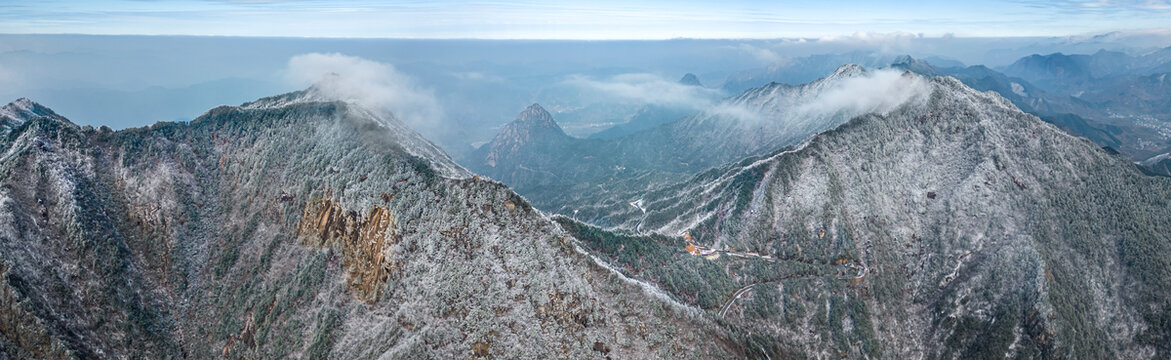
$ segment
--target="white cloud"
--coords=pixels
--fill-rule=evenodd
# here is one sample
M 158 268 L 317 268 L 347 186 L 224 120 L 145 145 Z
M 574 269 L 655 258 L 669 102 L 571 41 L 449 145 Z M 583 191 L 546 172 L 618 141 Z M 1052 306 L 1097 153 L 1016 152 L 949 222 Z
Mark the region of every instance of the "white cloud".
M 449 74 L 452 75 L 451 76 L 461 80 L 479 81 L 490 82 L 503 82 L 508 81 L 504 78 L 496 75 L 488 74 L 481 72 L 453 72 Z
M 777 64 L 785 62 L 787 59 L 770 49 L 761 47 L 754 46 L 750 44 L 742 43 L 735 48 L 740 51 L 746 53 L 762 62 L 773 64 Z
M 1077 7 L 1093 9 L 1128 10 L 1126 9 L 1141 10 L 1166 10 L 1171 9 L 1171 1 L 1163 0 L 1069 0 L 1055 2 L 1058 4 L 1063 4 L 1068 7 Z
M 319 53 L 310 53 L 295 56 L 289 59 L 285 75 L 287 80 L 299 86 L 308 86 L 313 84 L 326 95 L 340 100 L 352 102 L 373 108 L 384 108 L 390 110 L 399 119 L 418 130 L 432 127 L 442 120 L 444 112 L 435 97 L 433 90 L 417 86 L 412 78 L 396 70 L 393 65 L 336 53 L 325 54 Z
M 1146 0 L 1138 7 L 1142 9 L 1161 10 L 1171 10 L 1171 1 L 1163 0 Z
M 921 99 L 930 93 L 930 86 L 921 77 L 913 75 L 904 76 L 902 72 L 893 70 L 874 70 L 860 76 L 846 78 L 821 91 L 804 103 L 793 108 L 793 115 L 800 117 L 822 117 L 842 114 L 847 119 L 864 114 L 871 113 L 886 114 L 903 104 L 913 99 Z
M 753 126 L 766 124 L 776 131 L 804 136 L 810 132 L 818 132 L 837 125 L 854 117 L 869 113 L 886 114 L 904 104 L 917 99 L 925 99 L 930 92 L 930 85 L 921 77 L 914 75 L 903 76 L 902 72 L 891 70 L 873 70 L 861 74 L 832 78 L 821 84 L 814 83 L 801 88 L 774 88 L 771 93 L 764 93 L 718 104 L 704 111 L 709 116 L 742 125 Z
M 761 112 L 744 105 L 735 103 L 725 102 L 716 105 L 704 111 L 705 114 L 720 119 L 733 119 L 742 124 L 756 124 L 766 120 L 765 116 Z
M 5 84 L 6 87 L 13 87 L 15 84 L 17 78 L 15 73 L 10 71 L 2 64 L 0 64 L 0 84 Z
M 906 32 L 876 33 L 877 32 L 857 32 L 848 36 L 826 36 L 818 39 L 819 42 L 835 43 L 839 43 L 851 46 L 866 48 L 872 48 L 885 53 L 898 52 L 905 52 L 913 47 L 915 40 L 924 38 L 924 34 L 918 34 Z
M 597 80 L 584 76 L 576 75 L 563 82 L 568 85 L 595 92 L 598 98 L 623 101 L 632 101 L 640 103 L 692 109 L 701 109 L 709 107 L 716 103 L 723 95 L 720 91 L 697 86 L 686 85 L 675 81 L 668 80 L 656 75 L 639 73 L 641 74 L 622 74 L 603 80 Z

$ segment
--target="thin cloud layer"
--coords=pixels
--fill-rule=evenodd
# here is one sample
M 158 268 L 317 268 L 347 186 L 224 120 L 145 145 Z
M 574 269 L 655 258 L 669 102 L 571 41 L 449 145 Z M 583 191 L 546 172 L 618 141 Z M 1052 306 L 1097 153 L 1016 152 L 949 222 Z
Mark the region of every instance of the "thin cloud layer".
M 1048 0 L 1044 1 L 1025 1 L 1030 7 L 1042 9 L 1059 9 L 1069 13 L 1091 12 L 1092 13 L 1110 13 L 1128 11 L 1166 11 L 1171 10 L 1171 1 L 1165 0 Z
M 313 85 L 325 95 L 340 100 L 357 103 L 368 107 L 390 110 L 396 117 L 417 130 L 433 127 L 443 119 L 443 111 L 432 90 L 418 86 L 412 78 L 396 70 L 393 65 L 336 53 L 310 53 L 294 56 L 289 59 L 285 74 L 288 81 L 299 86 Z
M 787 59 L 771 49 L 756 46 L 749 44 L 743 43 L 736 46 L 736 49 L 751 56 L 764 63 L 774 64 L 777 63 L 782 63 Z
M 2 64 L 0 64 L 0 83 L 6 84 L 8 86 L 13 86 L 16 81 L 16 77 L 14 73 L 10 71 L 8 71 L 6 67 Z
M 793 111 L 796 116 L 818 117 L 839 114 L 851 117 L 869 113 L 886 114 L 911 100 L 925 97 L 930 91 L 930 86 L 920 76 L 904 76 L 900 71 L 883 69 L 870 71 L 864 75 L 845 79 L 818 94 L 807 102 L 796 107 Z
M 906 32 L 892 32 L 886 33 L 864 32 L 856 32 L 848 36 L 825 36 L 817 39 L 822 42 L 844 44 L 852 47 L 865 48 L 871 48 L 884 53 L 899 52 L 904 52 L 910 49 L 914 48 L 913 42 L 925 38 L 922 34 L 917 34 Z
M 1164 0 L 1009 0 L 990 5 L 983 2 L 933 2 L 911 5 L 915 11 L 892 11 L 910 7 L 905 2 L 875 1 L 853 3 L 846 7 L 832 2 L 816 2 L 795 6 L 787 2 L 735 1 L 728 3 L 653 1 L 635 3 L 606 1 L 512 2 L 440 1 L 425 2 L 347 1 L 271 1 L 267 0 L 167 1 L 118 0 L 82 1 L 7 0 L 0 16 L 0 33 L 50 33 L 184 35 L 370 37 L 425 38 L 566 39 L 667 39 L 683 37 L 736 39 L 753 38 L 800 37 L 810 38 L 856 31 L 884 32 L 901 31 L 935 34 L 956 33 L 968 36 L 1046 36 L 1137 28 L 1165 27 L 1171 2 Z M 1106 17 L 1102 14 L 1126 16 Z
M 867 113 L 885 114 L 911 101 L 925 99 L 931 90 L 930 85 L 921 77 L 912 75 L 904 76 L 899 70 L 870 70 L 857 75 L 829 79 L 822 83 L 812 83 L 802 90 L 792 90 L 788 88 L 775 88 L 773 92 L 737 101 L 724 102 L 704 110 L 709 116 L 742 125 L 755 126 L 767 123 L 771 127 L 788 131 L 818 131 Z
M 461 80 L 477 81 L 490 82 L 502 83 L 508 80 L 500 76 L 489 74 L 482 72 L 453 72 L 449 74 L 455 78 Z
M 704 109 L 713 105 L 724 95 L 719 91 L 698 86 L 686 85 L 651 74 L 622 74 L 602 80 L 598 80 L 579 75 L 573 76 L 564 82 L 567 85 L 592 92 L 601 99 L 659 105 L 669 107 L 691 109 Z

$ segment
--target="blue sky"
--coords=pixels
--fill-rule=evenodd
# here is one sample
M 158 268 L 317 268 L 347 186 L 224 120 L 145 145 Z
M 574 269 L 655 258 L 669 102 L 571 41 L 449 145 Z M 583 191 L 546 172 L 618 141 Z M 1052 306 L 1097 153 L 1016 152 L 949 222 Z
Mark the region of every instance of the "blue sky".
M 524 1 L 352 1 L 288 0 L 198 0 L 176 1 L 131 0 L 5 0 L 0 3 L 0 33 L 36 33 L 344 37 L 543 39 L 612 39 L 832 37 L 871 33 L 906 33 L 933 36 L 1055 36 L 1127 30 L 1171 27 L 1171 0 L 959 1 L 688 1 L 614 1 L 610 0 Z

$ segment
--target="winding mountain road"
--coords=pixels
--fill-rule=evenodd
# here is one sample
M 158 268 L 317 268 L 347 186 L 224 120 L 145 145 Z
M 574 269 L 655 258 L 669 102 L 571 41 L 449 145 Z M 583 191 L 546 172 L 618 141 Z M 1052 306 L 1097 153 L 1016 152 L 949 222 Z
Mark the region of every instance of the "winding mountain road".
M 726 312 L 737 299 L 746 292 L 750 290 L 761 283 L 755 283 L 743 287 L 736 291 L 732 296 L 721 308 L 719 315 L 720 318 L 723 318 Z
M 744 259 L 756 259 L 771 262 L 775 262 L 786 261 L 766 255 L 762 255 L 752 252 L 741 253 L 724 250 L 717 250 L 701 246 L 697 246 L 697 252 L 701 254 L 708 254 L 717 253 Z M 719 317 L 723 318 L 732 305 L 745 293 L 753 289 L 758 285 L 778 282 L 787 279 L 801 277 L 797 275 L 790 275 L 780 279 L 753 283 L 742 287 L 732 294 L 719 311 Z M 868 267 L 864 264 L 860 266 L 848 263 L 843 266 L 853 269 L 858 269 L 857 273 L 853 275 L 842 275 L 834 277 L 841 280 L 847 280 L 860 279 L 864 278 L 868 271 Z

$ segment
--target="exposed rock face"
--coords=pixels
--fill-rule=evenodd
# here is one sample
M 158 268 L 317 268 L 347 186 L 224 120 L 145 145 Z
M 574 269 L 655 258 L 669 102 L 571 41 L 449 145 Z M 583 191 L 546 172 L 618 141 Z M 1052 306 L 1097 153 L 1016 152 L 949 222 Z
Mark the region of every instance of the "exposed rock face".
M 389 115 L 300 92 L 212 110 L 189 123 L 167 123 L 115 132 L 81 128 L 50 112 L 27 116 L 0 143 L 0 357 L 96 358 L 674 358 L 682 355 L 700 358 L 1165 358 L 1171 355 L 1171 211 L 1171 179 L 1142 175 L 1132 163 L 1030 116 L 994 94 L 975 91 L 950 78 L 923 79 L 907 73 L 893 80 L 925 85 L 927 92 L 890 108 L 853 117 L 850 111 L 833 113 L 803 130 L 835 126 L 794 147 L 743 159 L 652 190 L 604 194 L 576 218 L 615 226 L 607 230 L 558 215 L 552 220 L 502 184 L 472 176 Z M 783 93 L 798 97 L 753 96 L 751 104 L 770 108 L 831 87 L 768 86 L 755 95 Z M 535 128 L 554 129 L 539 109 L 532 110 Z M 864 73 L 844 66 L 831 79 L 849 79 Z M 649 176 L 628 178 L 653 186 Z
M 548 144 L 570 139 L 553 119 L 551 115 L 538 104 L 533 104 L 520 113 L 514 121 L 505 126 L 491 142 L 485 145 L 487 152 L 483 162 L 493 168 L 503 159 L 511 159 L 524 155 L 517 152 L 524 151 L 531 151 L 535 148 L 541 148 Z
M 189 123 L 166 123 L 114 132 L 81 128 L 54 114 L 28 118 L 0 143 L 0 357 L 145 358 L 466 358 L 476 356 L 503 358 L 586 358 L 598 355 L 593 346 L 600 341 L 618 358 L 661 358 L 684 352 L 703 357 L 744 357 L 745 339 L 692 309 L 656 295 L 576 250 L 564 231 L 503 185 L 471 176 L 440 151 L 387 114 L 323 98 L 310 90 L 212 110 Z
M 330 198 L 332 192 L 328 192 L 325 196 L 309 200 L 297 225 L 297 233 L 305 245 L 317 248 L 330 247 L 339 247 L 342 252 L 350 290 L 361 300 L 372 303 L 377 301 L 389 276 L 393 270 L 392 254 L 387 253 L 401 238 L 397 228 L 397 223 L 392 211 L 383 206 L 373 206 L 364 217 L 359 217 L 357 212 L 344 210 L 337 202 Z

